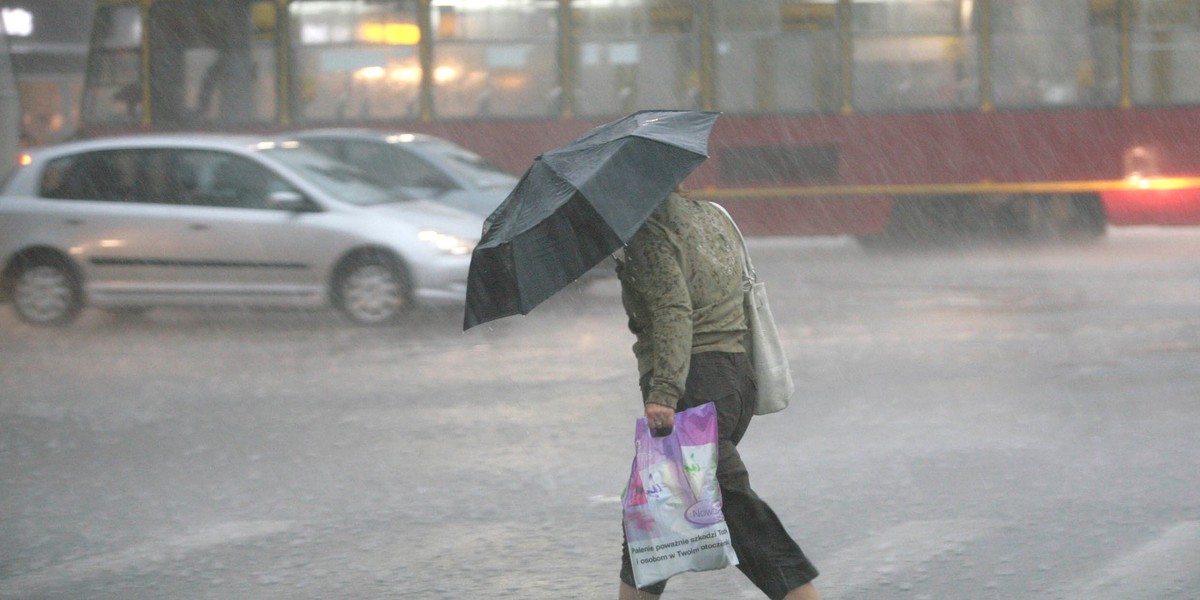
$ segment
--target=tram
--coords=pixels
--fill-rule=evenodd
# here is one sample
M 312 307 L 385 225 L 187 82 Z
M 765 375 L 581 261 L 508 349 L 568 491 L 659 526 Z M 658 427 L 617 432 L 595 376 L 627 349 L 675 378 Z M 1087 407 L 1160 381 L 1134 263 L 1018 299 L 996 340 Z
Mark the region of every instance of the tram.
M 725 204 L 751 235 L 853 235 L 866 243 L 975 237 L 1093 239 L 1114 225 L 1200 225 L 1200 69 L 1200 0 L 97 0 L 81 113 L 84 135 L 141 130 L 275 131 L 322 126 L 363 126 L 432 134 L 458 143 L 518 174 L 539 154 L 607 121 L 639 109 L 703 109 L 723 112 L 710 141 L 710 158 L 686 182 L 694 194 Z

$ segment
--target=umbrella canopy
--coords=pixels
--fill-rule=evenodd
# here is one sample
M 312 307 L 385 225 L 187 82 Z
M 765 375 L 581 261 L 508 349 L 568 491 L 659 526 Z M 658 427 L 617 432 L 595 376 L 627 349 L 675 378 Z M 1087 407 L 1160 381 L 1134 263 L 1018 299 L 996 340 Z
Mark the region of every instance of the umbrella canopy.
M 533 308 L 576 279 L 630 240 L 652 212 L 707 156 L 707 142 L 718 113 L 694 111 L 641 111 L 594 129 L 574 141 L 539 156 L 509 195 L 485 221 L 483 237 L 473 252 L 469 270 L 464 329 L 505 316 L 528 313 Z

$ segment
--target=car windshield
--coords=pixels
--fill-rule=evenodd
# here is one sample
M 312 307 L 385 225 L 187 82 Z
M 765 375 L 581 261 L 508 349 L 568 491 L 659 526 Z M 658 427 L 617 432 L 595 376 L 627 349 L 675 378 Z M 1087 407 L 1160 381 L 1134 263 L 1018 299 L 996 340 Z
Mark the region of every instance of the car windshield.
M 369 175 L 354 166 L 337 161 L 304 146 L 289 143 L 260 148 L 261 152 L 285 166 L 304 179 L 339 201 L 362 206 L 366 206 L 410 200 L 411 198 L 397 190 L 387 190 L 373 183 Z
M 444 142 L 431 141 L 423 143 L 424 149 L 436 160 L 447 169 L 471 182 L 476 188 L 510 188 L 516 185 L 517 179 L 503 169 L 472 152 L 456 145 Z

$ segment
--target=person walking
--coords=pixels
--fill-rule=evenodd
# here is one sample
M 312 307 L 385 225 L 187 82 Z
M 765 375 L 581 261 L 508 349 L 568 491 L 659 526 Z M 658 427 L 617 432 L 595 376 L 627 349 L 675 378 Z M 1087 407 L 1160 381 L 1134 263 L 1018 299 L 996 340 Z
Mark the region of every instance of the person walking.
M 742 282 L 743 249 L 733 225 L 717 206 L 687 197 L 680 189 L 665 199 L 626 247 L 617 267 L 629 329 L 637 337 L 632 349 L 637 359 L 646 420 L 651 429 L 673 428 L 675 412 L 713 401 L 718 413 L 718 482 L 721 490 L 724 515 L 739 562 L 738 567 L 771 600 L 821 600 L 812 580 L 819 574 L 770 507 L 751 489 L 748 472 L 736 448 L 749 426 L 757 400 L 753 371 L 743 344 L 746 331 Z M 636 589 L 627 542 L 623 541 L 618 600 L 657 598 L 666 588 L 666 581 Z

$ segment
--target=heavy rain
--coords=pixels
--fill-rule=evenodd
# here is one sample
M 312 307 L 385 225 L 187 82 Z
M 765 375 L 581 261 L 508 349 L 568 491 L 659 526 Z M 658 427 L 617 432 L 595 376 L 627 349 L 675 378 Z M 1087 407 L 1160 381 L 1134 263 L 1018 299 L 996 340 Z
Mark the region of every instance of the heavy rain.
M 148 276 L 131 283 L 92 266 L 65 273 L 89 273 L 76 305 L 21 300 L 53 285 L 50 236 L 8 257 L 12 241 L 44 235 L 12 206 L 80 203 L 19 172 L 58 160 L 64 142 L 152 130 L 260 134 L 275 153 L 296 124 L 367 126 L 445 138 L 480 172 L 499 166 L 508 190 L 536 156 L 612 118 L 647 108 L 720 110 L 707 161 L 686 182 L 694 198 L 725 203 L 744 229 L 760 280 L 765 281 L 798 389 L 787 410 L 755 418 L 739 448 L 760 494 L 821 572 L 814 584 L 828 599 L 1192 599 L 1200 588 L 1200 444 L 1200 214 L 1199 83 L 1187 68 L 1200 34 L 1200 4 L 1188 1 L 755 0 L 724 3 L 687 0 L 231 2 L 230 15 L 253 19 L 250 36 L 176 29 L 165 40 L 153 25 L 181 26 L 193 12 L 219 22 L 218 1 L 12 0 L 3 8 L 7 44 L 0 75 L 6 172 L 23 155 L 0 198 L 0 598 L 612 598 L 618 594 L 623 492 L 630 475 L 635 420 L 644 414 L 621 285 L 607 261 L 528 312 L 464 329 L 462 300 L 419 303 L 395 314 L 345 298 L 396 283 L 368 277 L 393 262 L 358 263 L 374 287 L 355 288 L 341 269 L 319 301 L 267 306 L 232 298 L 262 259 L 249 257 L 201 301 L 161 301 L 164 292 L 117 300 L 171 267 L 214 269 L 235 259 L 205 255 L 131 263 Z M 674 576 L 665 598 L 764 598 L 737 568 Z M 318 218 L 294 207 L 307 200 L 339 215 L 377 209 L 324 202 L 325 187 L 300 187 L 306 197 L 271 196 L 293 220 Z M 148 6 L 146 82 L 121 30 Z M 288 56 L 297 70 L 269 74 L 282 21 L 305 47 Z M 405 186 L 405 197 L 450 199 L 448 173 Z M 110 37 L 87 63 L 106 67 L 83 83 L 93 14 Z M 248 63 L 229 67 L 203 102 L 204 76 L 223 54 Z M 369 51 L 349 44 L 353 13 L 377 8 L 385 15 L 356 30 Z M 351 160 L 337 170 L 374 190 L 381 176 Z M 34 33 L 74 10 L 86 31 Z M 294 254 L 269 276 L 300 289 L 309 282 L 284 280 L 308 254 Z M 463 238 L 445 227 L 432 242 L 454 256 Z M 300 94 L 284 124 L 267 113 Z M 82 243 L 62 256 L 97 257 Z M 559 45 L 578 52 L 564 70 Z M 1039 57 L 1068 55 L 1069 70 Z M 315 154 L 302 163 L 335 173 Z M 500 202 L 493 189 L 470 201 Z M 175 73 L 150 65 L 161 54 Z M 497 34 L 518 23 L 522 38 Z

